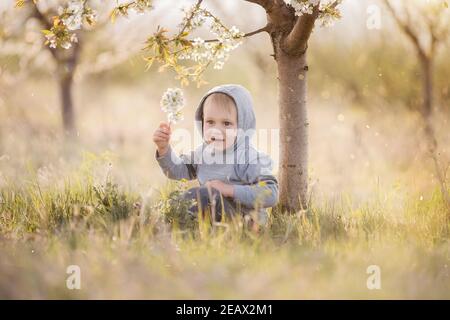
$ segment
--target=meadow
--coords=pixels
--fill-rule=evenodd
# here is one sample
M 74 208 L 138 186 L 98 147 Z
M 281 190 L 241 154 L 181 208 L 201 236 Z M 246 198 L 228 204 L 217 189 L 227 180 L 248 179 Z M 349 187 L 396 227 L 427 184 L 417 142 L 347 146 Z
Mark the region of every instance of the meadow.
M 395 117 L 378 115 L 375 120 L 373 112 L 350 112 L 328 107 L 324 100 L 312 110 L 311 208 L 290 216 L 273 208 L 268 226 L 258 230 L 250 229 L 239 219 L 228 225 L 211 226 L 206 221 L 194 226 L 180 226 L 183 212 L 170 212 L 170 192 L 183 189 L 193 183 L 167 182 L 155 162 L 149 133 L 160 119 L 141 116 L 151 111 L 146 97 L 134 99 L 134 112 L 119 99 L 111 103 L 103 123 L 92 124 L 105 109 L 85 105 L 79 122 L 86 128 L 77 144 L 68 145 L 52 131 L 36 130 L 18 120 L 9 122 L 15 128 L 2 128 L 0 251 L 0 297 L 5 298 L 245 298 L 252 299 L 275 298 L 449 298 L 449 214 L 433 175 L 431 161 L 417 150 L 417 119 L 407 111 L 403 111 L 401 125 L 392 125 Z M 75 264 L 81 269 L 81 290 L 70 290 L 66 287 L 67 267 Z M 368 266 L 379 266 L 381 273 L 381 289 L 368 290 Z M 25 113 L 38 126 L 43 113 L 30 107 Z M 107 96 L 139 95 L 140 89 L 133 86 L 127 94 L 115 88 Z M 4 108 L 11 121 L 15 112 Z M 262 93 L 257 101 L 269 101 Z M 261 117 L 261 127 L 270 121 Z

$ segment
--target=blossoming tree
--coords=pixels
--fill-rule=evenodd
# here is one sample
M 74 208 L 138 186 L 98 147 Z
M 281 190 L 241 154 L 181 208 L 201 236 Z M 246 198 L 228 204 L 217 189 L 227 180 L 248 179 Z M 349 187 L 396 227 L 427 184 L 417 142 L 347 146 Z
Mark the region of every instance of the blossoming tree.
M 215 69 L 221 69 L 230 55 L 231 51 L 241 45 L 244 39 L 258 33 L 265 32 L 269 34 L 273 49 L 273 57 L 278 68 L 278 91 L 280 134 L 280 160 L 279 169 L 280 191 L 280 203 L 283 209 L 294 211 L 307 208 L 308 203 L 307 199 L 308 179 L 308 127 L 306 90 L 308 65 L 307 60 L 308 42 L 316 22 L 327 26 L 340 17 L 338 6 L 342 0 L 243 0 L 262 7 L 266 12 L 267 24 L 258 30 L 246 33 L 242 32 L 235 26 L 228 27 L 214 14 L 202 6 L 203 0 L 197 0 L 195 4 L 184 10 L 184 16 L 176 32 L 170 35 L 168 30 L 159 26 L 154 34 L 149 37 L 145 45 L 145 57 L 148 69 L 155 61 L 160 63 L 159 72 L 170 68 L 183 86 L 193 81 L 199 86 L 206 82 L 201 78 L 205 70 L 211 66 Z M 68 47 L 77 41 L 72 30 L 80 26 L 80 20 L 90 19 L 90 12 L 87 8 L 87 0 L 70 0 L 68 8 L 60 11 L 44 34 L 48 45 L 56 48 Z M 131 11 L 142 12 L 153 9 L 152 0 L 119 1 L 111 14 L 111 19 L 115 20 L 119 16 L 126 16 Z M 215 36 L 211 39 L 190 38 L 191 32 L 205 25 L 209 25 L 210 32 Z M 40 0 L 16 0 L 21 4 Z M 78 10 L 71 10 L 76 2 Z
M 70 136 L 75 135 L 75 119 L 72 92 L 74 75 L 79 62 L 81 46 L 81 27 L 84 22 L 88 27 L 92 27 L 97 19 L 97 14 L 89 5 L 88 1 L 70 1 L 65 7 L 63 2 L 59 1 L 41 1 L 35 0 L 31 1 L 21 0 L 17 0 L 15 6 L 23 9 L 20 11 L 24 20 L 34 19 L 38 21 L 46 39 L 45 44 L 55 63 L 56 67 L 56 75 L 59 86 L 61 105 L 61 110 L 64 130 Z M 22 8 L 27 2 L 30 4 L 25 8 Z

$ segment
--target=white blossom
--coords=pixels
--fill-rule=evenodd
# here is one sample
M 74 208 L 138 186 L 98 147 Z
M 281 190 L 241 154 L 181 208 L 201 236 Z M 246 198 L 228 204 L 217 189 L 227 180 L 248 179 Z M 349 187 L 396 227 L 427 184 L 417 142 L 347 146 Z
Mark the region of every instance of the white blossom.
M 72 45 L 71 42 L 65 41 L 60 44 L 62 48 L 67 49 L 71 48 Z
M 90 10 L 84 12 L 83 16 L 85 20 L 90 21 L 91 21 L 95 22 L 97 19 L 97 12 L 94 10 L 90 9 Z
M 222 61 L 216 61 L 216 63 L 215 63 L 213 68 L 216 69 L 222 69 L 224 65 L 224 62 Z
M 136 0 L 134 6 L 134 8 L 136 12 L 141 14 L 145 12 L 147 10 L 152 8 L 152 1 L 150 0 Z
M 73 32 L 82 28 L 83 21 L 86 21 L 89 25 L 93 25 L 97 18 L 97 13 L 91 8 L 87 6 L 85 0 L 70 0 L 66 7 L 58 7 L 57 11 L 59 20 L 57 24 L 54 24 L 50 30 L 43 30 L 47 41 L 46 42 L 50 48 L 56 48 L 59 46 L 65 49 L 71 48 L 73 43 L 78 42 L 77 36 Z
M 304 14 L 312 14 L 313 12 L 313 7 L 317 5 L 319 2 L 319 0 L 284 0 L 284 2 L 288 5 L 292 6 L 295 10 L 295 15 L 300 16 Z
M 222 69 L 225 62 L 230 58 L 230 52 L 238 47 L 243 41 L 245 34 L 235 26 L 228 28 L 223 25 L 221 21 L 208 11 L 196 4 L 187 9 L 182 9 L 184 12 L 184 17 L 179 25 L 180 29 L 176 39 L 175 46 L 182 45 L 183 47 L 173 53 L 175 60 L 190 60 L 196 64 L 191 67 L 182 67 L 177 71 L 184 84 L 189 77 L 198 80 L 203 71 L 210 65 L 217 69 Z M 207 21 L 211 33 L 215 35 L 215 39 L 207 41 L 200 37 L 197 37 L 192 40 L 188 40 L 184 38 L 197 28 L 203 25 Z M 177 109 L 172 107 L 168 100 L 170 96 L 169 94 L 174 94 L 173 90 L 168 90 L 162 100 L 161 105 L 163 110 L 168 113 L 168 118 L 172 121 L 177 121 L 182 118 Z M 155 45 L 153 37 L 150 45 Z M 174 40 L 168 40 L 169 44 Z M 187 40 L 191 44 L 185 44 Z M 161 58 L 166 59 L 166 57 Z
M 56 48 L 57 46 L 57 40 L 56 36 L 52 33 L 52 34 L 45 35 L 46 39 L 48 42 L 50 48 Z
M 336 18 L 336 14 L 331 14 L 324 9 L 329 8 L 330 4 L 339 4 L 339 0 L 321 0 L 323 1 L 315 0 L 283 0 L 287 5 L 293 7 L 295 10 L 295 15 L 300 16 L 304 14 L 312 14 L 315 6 L 319 5 L 319 9 L 321 12 L 319 15 L 318 20 L 322 26 L 329 26 L 333 25 Z
M 205 13 L 207 13 L 199 8 L 198 8 L 196 4 L 195 4 L 188 8 L 182 8 L 183 13 L 184 11 L 184 16 L 181 23 L 180 22 L 179 27 L 184 27 L 185 25 L 185 31 L 190 31 L 197 28 L 201 27 L 205 23 L 206 19 Z M 188 20 L 191 18 L 190 22 L 188 24 Z
M 234 26 L 227 30 L 222 26 L 218 23 L 213 23 L 211 27 L 212 32 L 217 35 L 217 42 L 211 43 L 205 43 L 203 47 L 196 50 L 197 51 L 204 50 L 200 55 L 194 52 L 193 56 L 195 60 L 199 60 L 201 62 L 205 62 L 210 61 L 214 63 L 214 69 L 222 69 L 224 64 L 228 60 L 231 51 L 237 48 L 242 42 L 244 34 L 235 26 Z
M 242 34 L 236 26 L 232 26 L 230 29 L 230 34 L 233 36 L 231 37 L 236 37 L 243 36 Z
M 179 88 L 168 88 L 163 94 L 160 102 L 161 108 L 166 114 L 167 112 L 167 117 L 169 122 L 175 123 L 183 119 L 183 114 L 182 116 L 181 110 L 184 106 L 184 98 L 182 90 Z
M 174 123 L 174 124 L 180 121 L 184 120 L 184 118 L 183 114 L 179 111 L 178 112 L 172 113 L 168 113 L 168 120 L 170 123 Z
M 197 47 L 203 45 L 205 42 L 202 38 L 198 37 L 193 40 L 193 45 Z
M 83 2 L 79 0 L 71 0 L 68 5 L 69 6 L 65 9 L 59 8 L 59 14 L 63 16 L 62 20 L 64 24 L 67 28 L 69 30 L 77 30 L 81 28 L 83 18 L 84 6 Z

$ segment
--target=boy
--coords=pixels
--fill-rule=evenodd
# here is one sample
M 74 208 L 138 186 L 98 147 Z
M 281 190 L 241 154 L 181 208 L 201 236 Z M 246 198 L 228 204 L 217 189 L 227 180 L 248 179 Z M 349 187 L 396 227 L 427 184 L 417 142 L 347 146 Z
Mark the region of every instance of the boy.
M 167 177 L 171 179 L 198 179 L 200 187 L 191 188 L 183 194 L 183 199 L 197 199 L 199 207 L 194 206 L 188 211 L 195 216 L 199 210 L 203 212 L 208 209 L 213 216 L 213 221 L 220 221 L 223 211 L 229 217 L 239 212 L 245 216 L 256 210 L 257 224 L 264 224 L 268 221 L 266 208 L 275 206 L 278 200 L 278 182 L 271 172 L 272 168 L 272 161 L 268 156 L 256 150 L 250 143 L 250 139 L 255 130 L 255 117 L 251 95 L 242 85 L 227 84 L 214 87 L 203 96 L 195 113 L 196 126 L 203 138 L 202 145 L 188 155 L 176 156 L 169 143 L 171 132 L 170 126 L 163 121 L 154 133 L 153 140 L 157 147 L 156 158 L 161 168 Z

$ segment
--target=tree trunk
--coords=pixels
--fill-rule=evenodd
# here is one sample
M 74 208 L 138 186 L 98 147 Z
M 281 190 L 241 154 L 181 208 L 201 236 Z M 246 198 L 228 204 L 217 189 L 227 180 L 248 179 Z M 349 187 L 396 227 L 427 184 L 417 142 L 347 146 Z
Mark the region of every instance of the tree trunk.
M 280 146 L 279 179 L 280 181 L 279 199 L 281 208 L 290 212 L 307 208 L 308 172 L 308 126 L 306 98 L 306 75 L 308 68 L 306 61 L 306 52 L 300 55 L 289 55 L 280 48 L 280 40 L 274 39 L 275 57 L 278 69 L 278 100 L 279 106 Z
M 73 87 L 74 81 L 73 81 L 75 72 L 78 62 L 81 46 L 80 47 L 81 41 L 80 36 L 78 36 L 78 42 L 73 44 L 72 48 L 68 50 L 61 50 L 53 52 L 57 65 L 57 74 L 60 93 L 61 111 L 64 132 L 68 136 L 73 138 L 76 134 L 76 126 L 74 105 L 73 98 Z
M 63 127 L 65 135 L 72 137 L 75 136 L 76 131 L 72 92 L 74 71 L 77 65 L 80 51 L 80 34 L 77 34 L 78 38 L 77 42 L 73 43 L 71 49 L 51 48 L 50 46 L 46 46 L 56 63 L 57 67 L 57 78 L 59 89 Z M 39 20 L 45 29 L 52 29 L 52 23 L 50 23 L 50 17 L 40 11 L 38 6 L 35 2 L 32 15 Z
M 421 55 L 419 55 L 422 71 L 422 81 L 423 101 L 421 113 L 424 124 L 424 131 L 428 149 L 434 164 L 437 177 L 443 197 L 449 211 L 450 213 L 450 195 L 447 187 L 445 174 L 439 163 L 438 156 L 438 145 L 434 130 L 432 123 L 433 103 L 433 58 Z
M 72 93 L 73 83 L 73 73 L 65 70 L 60 72 L 59 73 L 59 82 L 60 92 L 61 112 L 63 124 L 63 128 L 65 133 L 70 136 L 74 136 L 76 131 L 74 110 L 73 97 Z
M 421 114 L 424 121 L 425 128 L 425 132 L 429 145 L 430 151 L 433 152 L 436 148 L 436 141 L 432 124 L 432 119 L 431 118 L 433 110 L 433 71 L 432 73 L 433 66 L 433 62 L 431 58 L 426 57 L 422 56 L 420 60 L 422 71 L 422 82 L 423 100 Z

